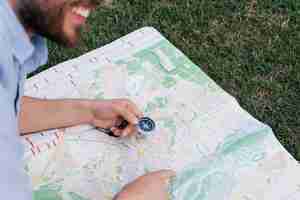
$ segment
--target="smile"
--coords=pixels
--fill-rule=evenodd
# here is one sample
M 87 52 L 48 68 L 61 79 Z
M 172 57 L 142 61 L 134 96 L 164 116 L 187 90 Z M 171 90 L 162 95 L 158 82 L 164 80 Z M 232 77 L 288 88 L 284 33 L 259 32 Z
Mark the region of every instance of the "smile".
M 73 13 L 82 17 L 87 18 L 89 17 L 91 10 L 88 8 L 80 6 L 81 7 L 75 7 L 72 9 L 72 13 Z

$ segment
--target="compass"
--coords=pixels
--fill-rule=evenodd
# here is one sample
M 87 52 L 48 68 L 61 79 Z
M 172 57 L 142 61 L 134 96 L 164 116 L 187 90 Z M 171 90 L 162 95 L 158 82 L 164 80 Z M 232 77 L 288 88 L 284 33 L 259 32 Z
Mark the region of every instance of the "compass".
M 140 135 L 145 136 L 149 135 L 154 131 L 156 126 L 154 121 L 151 118 L 147 117 L 143 117 L 138 120 L 138 124 L 136 126 Z M 110 136 L 115 137 L 120 137 L 115 135 L 114 134 L 110 129 L 108 129 L 102 128 L 98 128 L 96 129 Z M 125 129 L 128 125 L 129 124 L 128 121 L 124 120 L 123 120 L 121 124 L 116 127 L 120 129 Z
M 154 131 L 156 126 L 154 121 L 151 118 L 147 117 L 142 117 L 141 119 L 140 117 L 138 124 L 138 128 L 139 132 L 143 135 L 147 135 L 151 134 L 152 131 Z

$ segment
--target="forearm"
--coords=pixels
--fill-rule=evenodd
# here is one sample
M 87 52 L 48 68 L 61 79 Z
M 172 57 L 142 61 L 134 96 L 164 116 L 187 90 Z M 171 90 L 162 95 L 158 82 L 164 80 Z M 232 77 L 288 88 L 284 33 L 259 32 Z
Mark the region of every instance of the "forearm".
M 89 108 L 89 101 L 81 100 L 44 100 L 28 97 L 23 97 L 21 102 L 20 123 L 20 130 L 23 135 L 30 133 L 51 129 L 56 128 L 60 128 L 83 124 L 91 123 L 93 116 Z

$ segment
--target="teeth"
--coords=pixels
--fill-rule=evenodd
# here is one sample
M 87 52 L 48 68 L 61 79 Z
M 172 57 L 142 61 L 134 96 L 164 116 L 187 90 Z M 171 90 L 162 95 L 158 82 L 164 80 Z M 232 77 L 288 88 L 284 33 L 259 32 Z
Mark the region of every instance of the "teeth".
M 74 8 L 73 7 L 72 12 L 86 18 L 90 15 L 90 10 L 86 8 L 80 7 L 76 7 L 78 8 Z

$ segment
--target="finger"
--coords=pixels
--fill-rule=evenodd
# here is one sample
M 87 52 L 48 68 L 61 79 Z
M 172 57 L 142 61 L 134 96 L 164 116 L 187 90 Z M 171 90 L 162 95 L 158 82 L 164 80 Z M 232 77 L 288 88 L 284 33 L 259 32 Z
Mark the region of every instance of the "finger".
M 131 101 L 127 102 L 129 103 L 129 109 L 139 118 L 143 117 L 144 116 L 142 111 L 140 110 L 136 104 Z
M 113 126 L 110 130 L 112 131 L 114 135 L 120 137 L 122 134 L 122 130 L 118 129 L 114 127 Z
M 125 108 L 119 110 L 120 115 L 127 121 L 131 124 L 135 125 L 138 124 L 138 119 L 136 115 L 129 109 L 127 108 L 129 107 L 125 107 Z
M 122 130 L 122 137 L 126 137 L 132 135 L 137 132 L 136 126 L 132 125 L 128 125 L 125 129 Z

